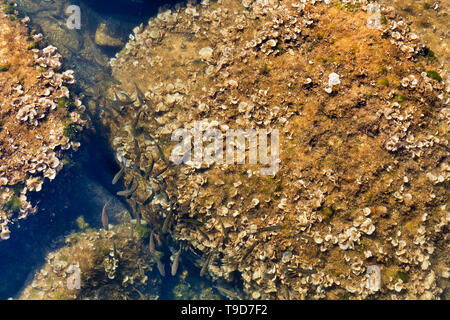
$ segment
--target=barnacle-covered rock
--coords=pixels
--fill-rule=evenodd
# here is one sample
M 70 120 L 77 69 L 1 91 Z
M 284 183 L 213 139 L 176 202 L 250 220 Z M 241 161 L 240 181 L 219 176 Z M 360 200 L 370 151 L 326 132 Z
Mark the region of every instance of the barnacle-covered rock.
M 42 38 L 42 34 L 29 34 L 25 24 L 30 20 L 24 19 L 21 23 L 3 14 L 4 5 L 0 10 L 0 59 L 6 63 L 0 62 L 0 152 L 0 225 L 3 230 L 1 240 L 10 238 L 8 224 L 19 218 L 24 218 L 37 211 L 29 202 L 26 196 L 29 191 L 40 191 L 46 178 L 53 180 L 62 166 L 63 151 L 77 148 L 80 144 L 74 141 L 75 137 L 74 131 L 79 131 L 86 125 L 85 116 L 80 117 L 82 104 L 70 111 L 79 115 L 75 117 L 70 115 L 67 108 L 76 97 L 70 92 L 69 87 L 75 83 L 73 71 L 69 70 L 59 73 L 62 63 L 62 57 L 54 46 L 48 46 L 39 50 L 39 42 Z
M 114 76 L 124 85 L 111 87 L 110 97 L 136 100 L 132 106 L 120 110 L 122 117 L 114 117 L 115 110 L 104 114 L 103 120 L 111 129 L 111 141 L 125 170 L 124 183 L 137 187 L 130 198 L 150 225 L 159 225 L 203 255 L 203 271 L 215 279 L 244 282 L 244 291 L 251 297 L 288 299 L 311 298 L 440 298 L 446 286 L 439 286 L 441 271 L 429 279 L 430 270 L 441 270 L 446 262 L 444 229 L 448 228 L 448 93 L 443 82 L 424 73 L 436 67 L 435 61 L 424 56 L 425 47 L 393 9 L 380 6 L 375 10 L 367 1 L 251 1 L 223 0 L 216 3 L 189 4 L 162 11 L 144 28 L 140 28 L 119 54 L 110 61 Z M 252 163 L 250 136 L 255 133 L 279 133 L 279 155 L 275 150 L 266 158 Z M 245 153 L 245 160 L 228 161 L 211 156 L 223 147 L 231 129 L 244 130 L 248 144 L 233 140 L 232 147 Z M 367 285 L 367 268 L 374 265 L 379 267 L 379 278 Z M 223 142 L 214 145 L 212 137 Z
M 19 299 L 44 299 L 48 300 L 73 299 L 156 299 L 160 294 L 160 288 L 161 280 L 157 277 L 151 276 L 154 262 L 148 250 L 137 233 L 132 232 L 133 225 L 128 222 L 119 226 L 112 227 L 110 231 L 87 229 L 86 231 L 72 234 L 66 237 L 64 246 L 56 251 L 49 253 L 46 258 L 46 264 L 35 274 L 31 284 L 24 289 Z

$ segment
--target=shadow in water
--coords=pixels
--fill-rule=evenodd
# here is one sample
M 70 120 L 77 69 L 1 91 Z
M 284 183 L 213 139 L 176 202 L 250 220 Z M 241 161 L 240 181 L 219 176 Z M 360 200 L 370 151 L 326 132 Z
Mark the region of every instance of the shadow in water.
M 124 15 L 126 20 L 132 18 L 136 19 L 143 18 L 148 19 L 148 17 L 155 15 L 158 11 L 159 7 L 166 5 L 174 5 L 178 3 L 184 3 L 187 1 L 179 0 L 161 0 L 163 1 L 155 0 L 117 0 L 113 1 L 107 0 L 82 0 L 83 2 L 94 10 L 102 14 L 111 15 Z

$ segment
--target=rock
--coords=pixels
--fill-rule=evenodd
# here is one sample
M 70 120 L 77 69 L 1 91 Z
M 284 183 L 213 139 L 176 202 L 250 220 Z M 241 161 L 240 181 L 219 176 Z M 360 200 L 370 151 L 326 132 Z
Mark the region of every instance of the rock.
M 107 47 L 119 47 L 124 46 L 124 42 L 120 37 L 116 37 L 112 35 L 109 31 L 107 26 L 105 23 L 101 23 L 98 27 L 95 34 L 95 43 L 100 46 Z

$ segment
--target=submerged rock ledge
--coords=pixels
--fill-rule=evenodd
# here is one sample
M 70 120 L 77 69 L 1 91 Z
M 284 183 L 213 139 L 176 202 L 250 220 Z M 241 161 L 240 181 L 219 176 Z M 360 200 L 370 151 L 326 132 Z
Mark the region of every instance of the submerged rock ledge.
M 142 216 L 152 227 L 170 230 L 176 239 L 186 243 L 210 264 L 199 263 L 214 280 L 243 281 L 245 294 L 248 298 L 315 299 L 375 298 L 380 299 L 442 298 L 448 285 L 448 180 L 448 127 L 449 123 L 448 90 L 442 80 L 447 78 L 428 55 L 429 51 L 392 8 L 361 1 L 280 1 L 225 0 L 194 3 L 163 11 L 146 26 L 136 27 L 124 49 L 112 60 L 113 74 L 123 85 L 110 88 L 110 99 L 136 99 L 134 107 L 104 105 L 103 123 L 111 128 L 111 142 L 117 153 L 118 160 L 125 168 L 124 184 L 136 190 L 129 201 L 136 217 Z M 273 176 L 259 176 L 259 166 L 210 163 L 175 165 L 167 161 L 176 143 L 170 141 L 174 129 L 194 127 L 198 130 L 219 129 L 225 136 L 227 129 L 278 129 L 280 133 L 280 170 Z

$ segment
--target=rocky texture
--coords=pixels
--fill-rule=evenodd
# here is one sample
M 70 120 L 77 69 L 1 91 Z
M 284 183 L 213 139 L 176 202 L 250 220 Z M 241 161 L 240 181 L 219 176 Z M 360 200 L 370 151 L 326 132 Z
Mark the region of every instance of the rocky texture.
M 89 228 L 82 232 L 72 234 L 66 237 L 64 247 L 54 252 L 49 253 L 46 259 L 46 264 L 35 275 L 31 283 L 25 289 L 19 299 L 44 299 L 48 300 L 85 299 L 125 300 L 132 299 L 155 299 L 159 296 L 161 280 L 151 276 L 154 263 L 146 246 L 143 243 L 138 233 L 133 232 L 135 226 L 129 222 L 113 227 L 108 231 L 103 230 L 97 231 Z M 79 269 L 80 288 L 76 288 L 77 283 L 76 274 Z M 81 219 L 79 223 L 81 228 L 86 228 L 85 223 Z
M 100 46 L 113 47 L 121 47 L 124 45 L 124 41 L 119 37 L 115 36 L 109 31 L 106 23 L 100 23 L 95 33 L 95 43 Z
M 450 62 L 449 32 L 450 28 L 450 18 L 449 20 L 450 4 L 448 1 L 432 1 L 410 0 L 396 0 L 392 1 L 380 1 L 387 5 L 391 5 L 396 9 L 400 16 L 410 23 L 411 30 L 417 33 L 421 40 L 431 49 L 428 58 L 438 60 L 444 70 L 449 70 Z
M 215 2 L 203 1 L 201 5 L 190 4 L 162 12 L 146 26 L 137 27 L 122 52 L 111 61 L 114 75 L 124 86 L 111 88 L 110 100 L 136 98 L 135 107 L 112 108 L 113 101 L 105 105 L 104 123 L 112 129 L 111 141 L 120 163 L 126 167 L 124 182 L 136 191 L 129 201 L 149 224 L 169 228 L 176 238 L 204 257 L 204 269 L 215 279 L 243 282 L 247 297 L 289 299 L 314 298 L 350 298 L 429 299 L 442 297 L 448 285 L 448 191 L 448 88 L 444 88 L 445 71 L 437 71 L 435 61 L 427 58 L 429 51 L 392 8 L 364 2 L 226 0 Z M 191 162 L 186 165 L 174 165 L 167 161 L 176 143 L 170 141 L 171 133 L 177 128 L 218 129 L 224 134 L 229 129 L 278 129 L 280 133 L 280 170 L 273 176 L 259 176 L 260 166 Z M 139 95 L 133 80 L 143 93 Z
M 9 239 L 10 235 L 8 224 L 15 219 L 22 219 L 37 211 L 27 199 L 27 193 L 40 191 L 46 179 L 53 180 L 64 164 L 63 157 L 70 150 L 77 150 L 81 143 L 75 141 L 76 136 L 87 122 L 81 118 L 85 108 L 70 89 L 75 82 L 73 70 L 61 71 L 62 57 L 52 45 L 40 49 L 41 34 L 29 34 L 25 25 L 30 20 L 26 17 L 19 24 L 14 5 L 8 4 L 2 7 L 0 14 L 0 26 L 2 30 L 0 37 L 0 103 L 1 107 L 0 120 L 0 214 L 1 240 Z M 11 13 L 6 16 L 4 12 Z

